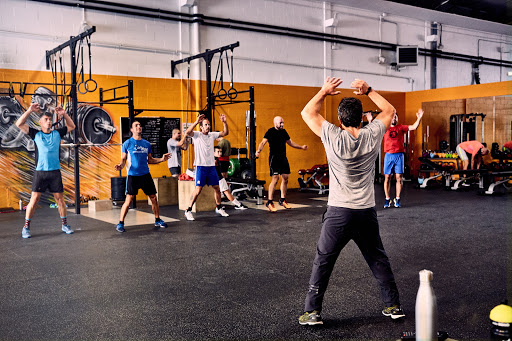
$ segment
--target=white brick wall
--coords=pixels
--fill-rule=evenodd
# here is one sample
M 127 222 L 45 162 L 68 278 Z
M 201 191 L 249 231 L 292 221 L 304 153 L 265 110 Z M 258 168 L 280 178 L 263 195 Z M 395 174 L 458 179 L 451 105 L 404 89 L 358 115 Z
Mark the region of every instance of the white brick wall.
M 430 87 L 430 59 L 419 56 L 419 65 L 396 71 L 388 65 L 396 59 L 393 51 L 383 51 L 387 64 L 377 64 L 378 50 L 341 44 L 332 49 L 330 43 L 298 38 L 201 25 L 200 30 L 200 52 L 240 41 L 240 47 L 235 49 L 235 82 L 320 86 L 326 73 L 342 77 L 345 81 L 344 86 L 348 87 L 352 78 L 363 78 L 379 89 L 400 91 L 421 90 Z M 90 10 L 85 10 L 85 17 L 88 23 L 97 27 L 97 32 L 92 35 L 93 51 L 93 73 L 139 77 L 170 77 L 170 61 L 188 56 L 191 48 L 190 25 L 177 22 Z M 44 53 L 78 33 L 84 13 L 82 9 L 20 0 L 0 0 L 0 68 L 30 70 L 45 70 Z M 323 32 L 323 19 L 335 15 L 340 22 L 335 29 L 327 28 L 325 32 L 351 37 L 379 41 L 379 13 L 327 3 L 325 11 L 323 3 L 301 0 L 197 0 L 199 13 L 209 16 Z M 502 53 L 500 49 L 512 51 L 512 35 L 506 36 L 454 27 L 444 24 L 442 37 L 443 51 L 497 59 L 511 60 L 512 53 Z M 424 41 L 430 30 L 424 21 L 396 16 L 389 12 L 382 25 L 382 41 L 393 44 L 427 46 Z M 438 58 L 437 88 L 471 84 L 471 67 L 469 63 Z M 177 0 L 124 1 L 118 0 L 113 2 L 188 13 L 189 9 L 180 9 Z M 479 70 L 482 83 L 510 80 L 506 73 L 511 69 L 482 65 Z M 324 71 L 323 66 L 332 67 L 334 71 Z M 66 49 L 65 61 L 69 60 L 69 49 Z M 187 65 L 182 65 L 179 70 L 184 71 Z

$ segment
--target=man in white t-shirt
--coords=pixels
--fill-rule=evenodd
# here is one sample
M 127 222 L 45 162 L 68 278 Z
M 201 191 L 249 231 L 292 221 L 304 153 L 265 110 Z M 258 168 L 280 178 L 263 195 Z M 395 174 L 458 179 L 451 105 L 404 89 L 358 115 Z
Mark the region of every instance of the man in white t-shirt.
M 219 185 L 219 181 L 215 165 L 214 148 L 214 142 L 217 138 L 227 136 L 228 134 L 228 127 L 225 115 L 220 115 L 220 119 L 223 125 L 223 130 L 220 132 L 210 132 L 211 126 L 209 120 L 204 118 L 204 115 L 200 115 L 197 119 L 185 132 L 185 137 L 190 136 L 193 140 L 195 156 L 194 164 L 196 167 L 196 178 L 195 176 L 196 185 L 195 189 L 191 196 L 189 206 L 185 212 L 185 217 L 190 221 L 195 220 L 191 211 L 194 203 L 205 185 L 211 185 L 214 189 L 215 201 L 217 206 L 215 212 L 224 217 L 230 216 L 224 210 L 221 205 L 221 195 Z M 199 124 L 200 128 L 200 132 L 193 129 Z
M 187 139 L 181 140 L 181 131 L 178 129 L 173 129 L 172 133 L 172 137 L 167 141 L 167 146 L 168 152 L 171 156 L 168 161 L 168 167 L 173 177 L 178 177 L 181 172 L 181 157 L 182 155 L 181 150 L 186 150 L 188 146 Z

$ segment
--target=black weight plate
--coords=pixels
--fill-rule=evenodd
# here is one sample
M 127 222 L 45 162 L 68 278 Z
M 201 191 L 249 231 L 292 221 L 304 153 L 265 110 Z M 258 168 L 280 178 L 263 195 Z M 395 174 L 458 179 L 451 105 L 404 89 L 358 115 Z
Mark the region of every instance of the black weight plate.
M 80 136 L 83 139 L 82 143 L 105 144 L 112 138 L 113 133 L 100 127 L 99 124 L 107 124 L 112 126 L 113 124 L 109 114 L 101 108 L 87 105 L 78 107 L 78 117 Z

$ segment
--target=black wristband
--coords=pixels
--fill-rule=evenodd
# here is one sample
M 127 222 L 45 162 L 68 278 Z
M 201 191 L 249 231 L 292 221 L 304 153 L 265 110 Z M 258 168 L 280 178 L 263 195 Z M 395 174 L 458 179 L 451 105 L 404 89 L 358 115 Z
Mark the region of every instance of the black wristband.
M 364 94 L 367 95 L 371 92 L 372 88 L 373 87 L 369 87 L 366 93 Z

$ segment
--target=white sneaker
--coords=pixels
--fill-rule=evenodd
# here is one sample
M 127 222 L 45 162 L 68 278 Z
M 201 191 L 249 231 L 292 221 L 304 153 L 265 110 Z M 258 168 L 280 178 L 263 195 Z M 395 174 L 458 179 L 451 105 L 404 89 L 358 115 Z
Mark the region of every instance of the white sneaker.
M 228 215 L 223 208 L 220 209 L 216 208 L 215 211 L 215 213 L 219 214 L 224 217 L 229 217 L 229 213 Z
M 195 220 L 193 216 L 191 211 L 185 211 L 185 214 L 184 214 L 187 220 L 192 221 L 194 221 Z

